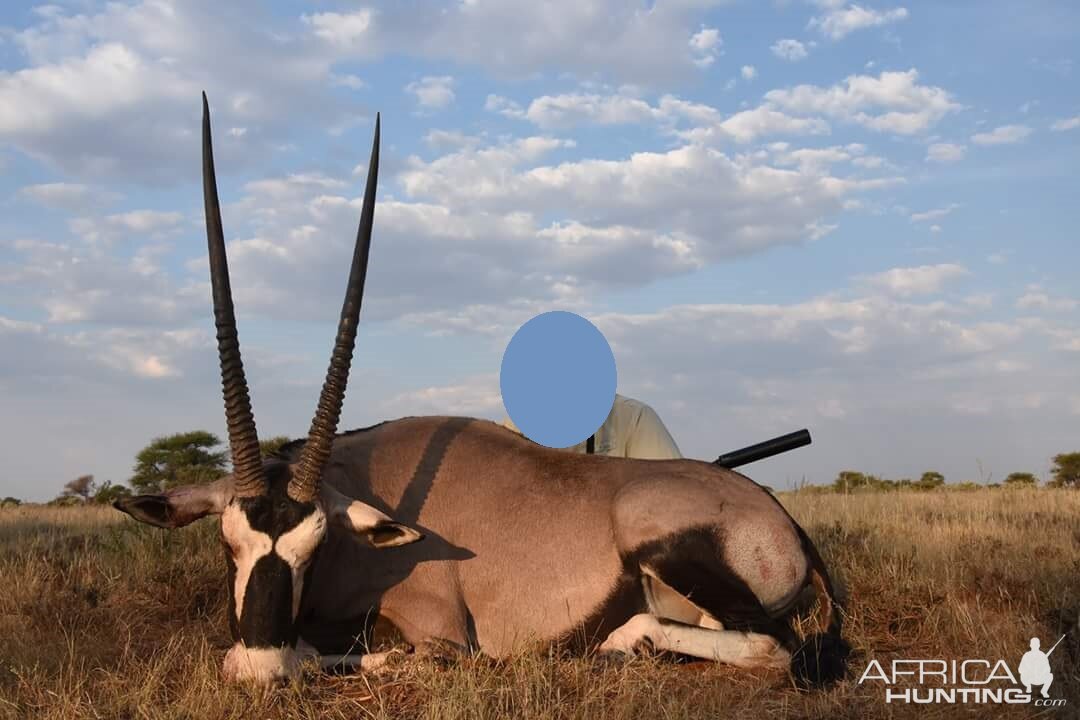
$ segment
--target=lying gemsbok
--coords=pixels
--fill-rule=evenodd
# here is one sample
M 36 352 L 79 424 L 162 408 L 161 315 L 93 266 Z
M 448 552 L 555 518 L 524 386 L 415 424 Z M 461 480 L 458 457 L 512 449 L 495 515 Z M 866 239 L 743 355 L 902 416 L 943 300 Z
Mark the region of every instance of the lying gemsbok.
M 448 646 L 501 657 L 537 641 L 618 653 L 665 650 L 745 667 L 792 667 L 798 677 L 813 682 L 831 680 L 843 672 L 840 619 L 827 572 L 810 539 L 768 492 L 741 474 L 699 461 L 649 461 L 572 454 L 538 445 L 490 421 L 449 417 L 410 417 L 335 436 L 353 351 L 372 232 L 379 147 L 378 117 L 359 227 L 337 339 L 308 439 L 290 444 L 274 459 L 261 459 L 236 333 L 211 147 L 209 115 L 204 94 L 203 141 L 204 194 L 214 309 L 233 474 L 217 482 L 119 500 L 116 506 L 138 520 L 165 528 L 181 527 L 207 515 L 220 515 L 230 594 L 229 617 L 234 644 L 225 657 L 226 676 L 266 683 L 294 675 L 303 657 L 319 654 L 325 664 L 378 665 L 379 655 L 350 654 L 375 640 L 375 627 L 394 629 L 420 652 Z M 800 644 L 789 622 L 797 598 L 808 584 L 817 590 L 820 631 Z

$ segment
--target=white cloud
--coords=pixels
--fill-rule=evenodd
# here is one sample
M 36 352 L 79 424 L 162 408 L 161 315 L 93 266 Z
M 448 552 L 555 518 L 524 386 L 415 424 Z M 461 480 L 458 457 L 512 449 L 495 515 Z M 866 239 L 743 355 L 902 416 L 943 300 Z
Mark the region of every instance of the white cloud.
M 1071 311 L 1080 307 L 1080 302 L 1072 298 L 1058 297 L 1053 297 L 1041 291 L 1033 290 L 1022 295 L 1016 302 L 1016 308 L 1026 310 L 1041 310 L 1059 312 Z
M 824 35 L 833 40 L 838 40 L 853 32 L 863 29 L 891 24 L 908 18 L 908 10 L 902 7 L 885 10 L 874 10 L 853 3 L 845 6 L 842 2 L 830 0 L 816 3 L 824 7 L 825 12 L 811 19 L 808 27 L 817 29 Z
M 884 290 L 895 296 L 906 297 L 938 293 L 948 281 L 968 275 L 969 271 L 965 267 L 955 264 L 940 264 L 914 267 L 893 268 L 887 271 L 860 277 L 866 285 Z
M 328 90 L 327 78 L 334 57 L 313 47 L 313 42 L 274 32 L 279 21 L 248 8 L 199 0 L 140 0 L 130 3 L 105 3 L 99 11 L 78 14 L 57 8 L 26 29 L 10 34 L 11 42 L 21 50 L 28 66 L 0 74 L 0 137 L 18 150 L 65 172 L 74 182 L 94 178 L 116 178 L 160 185 L 175 184 L 196 156 L 200 90 L 207 90 L 221 135 L 216 148 L 221 164 L 235 171 L 264 159 L 288 126 L 316 118 L 323 123 L 337 118 L 345 108 Z M 242 139 L 228 135 L 224 128 L 248 128 Z
M 912 69 L 905 72 L 883 72 L 877 77 L 858 75 L 848 76 L 843 83 L 827 88 L 810 85 L 800 85 L 793 88 L 773 90 L 765 94 L 767 103 L 785 110 L 798 113 L 818 113 L 872 129 L 906 135 L 918 133 L 935 124 L 946 115 L 961 108 L 943 88 L 918 84 L 918 72 Z
M 545 129 L 567 128 L 582 124 L 606 125 L 656 123 L 665 130 L 688 142 L 708 144 L 732 141 L 747 143 L 769 135 L 819 135 L 829 133 L 829 124 L 820 118 L 792 116 L 766 105 L 736 113 L 726 118 L 716 109 L 707 105 L 686 101 L 671 95 L 665 95 L 654 105 L 635 95 L 620 92 L 615 94 L 577 93 L 535 98 L 525 110 L 518 102 L 495 95 L 488 95 L 485 109 L 513 118 L 528 120 Z
M 344 87 L 355 90 L 359 90 L 368 86 L 361 77 L 351 74 L 346 74 L 330 73 L 329 78 L 330 84 L 336 87 Z
M 71 211 L 83 210 L 89 207 L 110 203 L 119 200 L 121 196 L 117 193 L 79 183 L 56 182 L 25 186 L 19 190 L 20 195 L 27 197 L 42 205 L 50 208 Z
M 95 216 L 85 216 L 72 219 L 69 224 L 71 231 L 89 243 L 110 242 L 120 237 L 126 236 L 144 239 L 159 239 L 171 233 L 179 230 L 184 218 L 181 213 L 172 211 L 136 210 L 101 217 Z
M 635 94 L 631 88 L 623 88 L 616 92 L 602 93 L 572 93 L 534 98 L 525 109 L 517 102 L 495 95 L 489 95 L 484 109 L 517 119 L 527 120 L 544 129 L 564 129 L 583 124 L 602 125 L 637 124 L 656 123 L 669 132 L 678 125 L 685 124 L 700 127 L 721 124 L 724 115 L 711 106 L 683 100 L 673 95 L 663 95 L 655 105 Z
M 524 118 L 524 111 L 519 104 L 507 98 L 493 94 L 489 94 L 486 99 L 485 106 L 485 110 L 498 113 L 508 117 Z
M 547 161 L 552 153 L 571 146 L 570 140 L 538 136 L 490 142 L 482 138 L 455 139 L 450 152 L 432 159 L 405 158 L 394 199 L 382 198 L 379 207 L 379 273 L 370 279 L 364 313 L 371 319 L 415 318 L 523 303 L 533 313 L 578 302 L 606 289 L 631 288 L 774 246 L 812 241 L 836 226 L 827 220 L 854 196 L 887 185 L 890 179 L 866 180 L 830 173 L 828 162 L 814 162 L 811 154 L 789 147 L 788 157 L 729 156 L 716 149 L 691 144 L 662 152 L 639 152 L 617 160 Z M 360 201 L 325 178 L 313 177 L 304 182 L 285 179 L 248 183 L 249 196 L 232 206 L 231 213 L 250 218 L 248 225 L 230 226 L 230 256 L 238 307 L 263 317 L 319 318 L 340 299 L 327 279 L 346 264 Z M 855 159 L 865 150 L 852 144 L 841 151 Z
M 773 54 L 780 58 L 788 61 L 795 62 L 805 59 L 808 55 L 807 47 L 803 43 L 795 39 L 785 38 L 777 41 L 770 48 Z
M 846 146 L 835 146 L 823 148 L 803 148 L 791 150 L 787 143 L 772 143 L 770 148 L 777 164 L 786 166 L 797 165 L 804 171 L 811 172 L 819 172 L 829 165 L 845 162 L 863 165 L 860 161 L 864 160 L 865 146 L 853 143 Z
M 957 162 L 963 158 L 966 150 L 965 146 L 952 143 L 933 143 L 928 148 L 926 159 L 927 162 L 948 163 Z
M 1080 115 L 1058 120 L 1051 125 L 1051 130 L 1056 131 L 1065 131 L 1080 128 Z
M 481 140 L 479 137 L 466 134 L 459 131 L 452 131 L 433 129 L 428 132 L 424 137 L 424 141 L 428 146 L 437 151 L 445 151 L 454 150 L 465 147 L 469 147 L 477 145 Z M 366 163 L 364 167 L 366 171 Z
M 131 256 L 126 252 L 107 253 L 111 240 L 130 235 L 131 231 L 117 215 L 111 220 L 100 220 L 90 238 L 94 243 L 69 245 L 22 239 L 9 244 L 13 256 L 10 262 L 0 261 L 0 303 L 11 306 L 31 304 L 42 309 L 50 323 L 79 323 L 118 328 L 143 327 L 167 327 L 202 315 L 208 295 L 163 271 L 157 261 L 169 248 L 144 244 Z
M 374 12 L 370 7 L 347 13 L 328 12 L 301 16 L 302 21 L 311 27 L 314 35 L 337 49 L 353 52 L 363 52 L 371 43 Z
M 504 413 L 498 377 L 495 373 L 465 378 L 462 382 L 450 385 L 432 386 L 407 391 L 389 398 L 381 404 L 386 416 L 395 417 L 414 415 L 447 415 L 496 418 L 501 417 Z
M 702 24 L 708 10 L 722 0 L 659 2 L 647 8 L 620 0 L 602 0 L 586 3 L 564 0 L 542 3 L 462 2 L 447 4 L 430 2 L 409 4 L 384 0 L 372 0 L 366 10 L 349 13 L 323 13 L 307 18 L 311 36 L 325 49 L 344 59 L 371 59 L 402 52 L 430 60 L 479 66 L 505 76 L 524 77 L 541 67 L 586 78 L 601 74 L 632 83 L 652 84 L 677 78 L 688 70 L 709 68 L 721 53 L 722 41 L 719 31 Z
M 743 65 L 740 71 L 742 78 L 747 81 L 752 80 L 756 77 L 757 73 L 756 68 L 751 65 Z
M 693 63 L 701 68 L 709 67 L 715 60 L 720 51 L 722 40 L 718 29 L 702 27 L 700 31 L 691 36 L 689 45 L 694 56 Z
M 526 110 L 522 111 L 512 103 L 493 101 L 490 108 L 505 114 L 526 119 L 543 128 L 569 127 L 583 123 L 605 125 L 642 123 L 660 119 L 663 112 L 642 99 L 624 95 L 608 95 L 575 93 L 555 96 L 544 96 L 534 99 Z
M 804 118 L 792 116 L 766 106 L 761 106 L 752 110 L 741 111 L 720 122 L 710 126 L 702 126 L 678 133 L 682 138 L 695 142 L 706 142 L 731 139 L 741 143 L 749 143 L 763 136 L 774 135 L 816 135 L 829 134 L 829 124 L 820 118 Z
M 454 79 L 450 76 L 427 76 L 418 81 L 412 82 L 405 86 L 405 91 L 413 95 L 420 107 L 430 109 L 439 109 L 447 106 L 455 100 L 455 94 L 453 89 Z
M 1031 128 L 1023 125 L 1008 125 L 996 127 L 993 131 L 986 133 L 979 133 L 972 135 L 971 140 L 973 143 L 981 145 L 991 145 L 1014 144 L 1024 141 L 1032 132 Z
M 960 207 L 960 204 L 952 203 L 947 206 L 919 213 L 912 213 L 909 219 L 913 222 L 922 222 L 940 219 L 948 215 Z

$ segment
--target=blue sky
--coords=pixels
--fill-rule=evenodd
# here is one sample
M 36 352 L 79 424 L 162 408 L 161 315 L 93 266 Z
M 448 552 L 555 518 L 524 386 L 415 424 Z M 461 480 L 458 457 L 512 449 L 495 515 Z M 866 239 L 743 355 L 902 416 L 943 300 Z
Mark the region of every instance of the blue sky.
M 750 467 L 752 477 L 776 487 L 831 480 L 844 468 L 903 478 L 936 468 L 951 481 L 1000 479 L 1015 469 L 1046 475 L 1052 454 L 1079 449 L 1080 294 L 1075 290 L 1080 146 L 1080 7 L 1068 2 L 622 1 L 397 3 L 144 1 L 103 3 L 82 0 L 44 5 L 3 3 L 0 19 L 0 424 L 9 449 L 0 493 L 45 500 L 76 474 L 123 482 L 139 448 L 155 435 L 223 425 L 209 306 L 198 155 L 200 91 L 207 90 L 242 343 L 260 435 L 304 433 L 317 396 L 343 291 L 375 111 L 384 117 L 380 196 L 359 350 L 341 424 L 349 428 L 411 413 L 502 416 L 497 373 L 503 347 L 522 321 L 552 308 L 579 311 L 604 331 L 616 352 L 620 390 L 655 406 L 688 456 L 703 458 L 807 425 L 816 437 L 812 447 Z

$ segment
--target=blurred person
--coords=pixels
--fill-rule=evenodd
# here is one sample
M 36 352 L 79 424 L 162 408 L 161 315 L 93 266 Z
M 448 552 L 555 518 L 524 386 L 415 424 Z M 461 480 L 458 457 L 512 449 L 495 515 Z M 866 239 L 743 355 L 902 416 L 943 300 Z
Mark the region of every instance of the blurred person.
M 674 440 L 653 408 L 642 401 L 616 394 L 612 408 L 603 424 L 586 440 L 564 450 L 584 454 L 593 454 L 642 459 L 679 459 L 683 457 Z M 517 433 L 523 434 L 508 417 L 501 424 Z

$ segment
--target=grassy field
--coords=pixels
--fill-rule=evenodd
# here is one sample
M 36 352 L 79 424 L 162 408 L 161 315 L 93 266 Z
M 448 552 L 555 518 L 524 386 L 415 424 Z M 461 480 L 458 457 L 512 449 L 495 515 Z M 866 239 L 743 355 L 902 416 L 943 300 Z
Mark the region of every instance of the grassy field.
M 496 718 L 691 718 L 1080 717 L 1080 492 L 1065 489 L 837 495 L 793 493 L 781 499 L 819 545 L 846 604 L 846 636 L 854 649 L 849 679 L 827 691 L 799 692 L 781 672 L 745 673 L 709 663 L 678 664 L 651 657 L 617 665 L 590 658 L 565 660 L 532 653 L 499 663 L 477 657 L 447 665 L 407 663 L 383 678 L 310 674 L 291 686 L 264 694 L 222 683 L 220 666 L 228 638 L 224 569 L 213 520 L 170 533 L 138 525 L 110 508 L 0 508 L 0 718 Z M 1014 670 L 1032 635 L 1043 639 L 1044 649 L 1065 632 L 1070 633 L 1050 660 L 1056 675 L 1051 697 L 1067 699 L 1067 706 L 1039 711 L 1036 707 L 885 705 L 881 683 L 857 683 L 870 658 L 1005 659 Z

